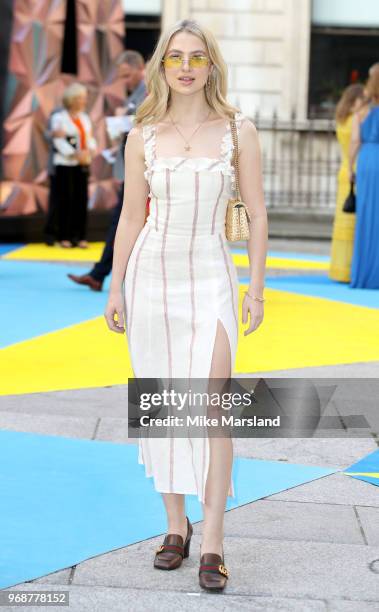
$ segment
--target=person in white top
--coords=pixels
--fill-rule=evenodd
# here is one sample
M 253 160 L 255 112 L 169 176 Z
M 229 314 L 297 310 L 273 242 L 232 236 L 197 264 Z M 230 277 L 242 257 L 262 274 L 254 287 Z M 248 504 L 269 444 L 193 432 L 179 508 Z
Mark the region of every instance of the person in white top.
M 92 159 L 96 151 L 96 142 L 93 136 L 91 120 L 85 110 L 87 103 L 87 89 L 79 83 L 73 83 L 63 92 L 63 109 L 53 115 L 51 123 L 52 133 L 65 134 L 53 139 L 54 150 L 53 161 L 56 177 L 54 185 L 57 210 L 58 239 L 62 247 L 71 247 L 76 246 L 87 249 L 88 245 L 86 238 L 87 222 L 88 187 L 89 170 Z

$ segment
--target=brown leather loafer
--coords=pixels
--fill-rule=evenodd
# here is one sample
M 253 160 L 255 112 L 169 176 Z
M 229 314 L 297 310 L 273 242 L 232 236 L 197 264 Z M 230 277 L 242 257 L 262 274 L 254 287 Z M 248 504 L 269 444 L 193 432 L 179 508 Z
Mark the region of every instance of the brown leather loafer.
M 181 535 L 177 534 L 168 534 L 165 536 L 163 544 L 157 549 L 154 561 L 154 567 L 159 569 L 170 570 L 178 568 L 182 564 L 183 558 L 187 558 L 189 555 L 191 536 L 192 538 L 193 528 L 187 516 L 187 535 L 184 543 Z
M 73 281 L 77 283 L 82 285 L 86 285 L 91 289 L 95 291 L 101 291 L 102 289 L 102 282 L 95 279 L 90 275 L 89 274 L 78 276 L 79 275 L 70 274 L 70 273 L 66 275 Z
M 205 553 L 200 557 L 199 578 L 199 583 L 201 587 L 209 591 L 220 591 L 224 589 L 228 578 L 228 571 L 224 564 L 224 560 L 220 555 L 213 553 Z

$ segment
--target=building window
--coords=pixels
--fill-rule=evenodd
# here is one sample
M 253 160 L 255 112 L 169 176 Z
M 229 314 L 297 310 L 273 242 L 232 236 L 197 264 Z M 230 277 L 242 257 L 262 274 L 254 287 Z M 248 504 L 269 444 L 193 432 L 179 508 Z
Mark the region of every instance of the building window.
M 314 28 L 311 33 L 310 66 L 308 113 L 309 117 L 327 118 L 333 116 L 336 105 L 344 88 L 350 84 L 356 82 L 364 83 L 367 78 L 369 67 L 375 62 L 379 60 L 378 45 L 379 29 Z
M 329 117 L 333 116 L 336 104 L 344 88 L 353 82 L 366 82 L 369 67 L 375 62 L 379 61 L 378 43 L 379 35 L 379 0 L 366 0 L 359 2 L 351 0 L 312 0 L 312 18 L 310 56 L 308 113 L 310 117 Z
M 161 33 L 161 15 L 131 14 L 125 14 L 125 28 L 126 32 L 125 37 L 125 48 L 138 51 L 141 53 L 146 60 L 150 58 Z

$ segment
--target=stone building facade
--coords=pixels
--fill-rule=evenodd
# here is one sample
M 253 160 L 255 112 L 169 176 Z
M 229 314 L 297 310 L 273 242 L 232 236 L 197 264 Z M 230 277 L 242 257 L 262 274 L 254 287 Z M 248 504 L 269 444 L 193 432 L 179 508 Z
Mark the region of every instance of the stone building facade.
M 240 107 L 245 114 L 253 118 L 258 110 L 261 117 L 272 117 L 274 110 L 280 119 L 288 120 L 294 111 L 300 120 L 307 116 L 310 29 L 311 19 L 311 0 L 162 0 L 162 28 L 164 29 L 177 20 L 188 17 L 196 19 L 212 30 L 218 40 L 229 70 L 229 100 Z

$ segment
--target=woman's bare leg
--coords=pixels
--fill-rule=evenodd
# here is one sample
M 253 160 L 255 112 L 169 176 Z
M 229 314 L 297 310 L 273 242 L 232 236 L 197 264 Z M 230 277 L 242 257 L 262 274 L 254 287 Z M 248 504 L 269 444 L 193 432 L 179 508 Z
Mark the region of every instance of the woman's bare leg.
M 209 434 L 210 454 L 210 461 L 205 493 L 205 502 L 203 506 L 203 534 L 201 548 L 201 554 L 212 552 L 222 555 L 223 550 L 224 524 L 224 517 L 228 491 L 230 485 L 233 460 L 233 446 L 231 437 L 213 437 Z M 209 393 L 217 392 L 221 394 L 225 381 L 231 377 L 231 361 L 229 340 L 225 328 L 218 319 L 216 336 L 212 360 L 209 385 Z M 212 414 L 213 408 L 208 407 L 208 416 L 217 416 Z M 216 407 L 218 417 L 222 412 L 222 408 Z
M 185 498 L 184 494 L 166 493 L 162 493 L 163 500 L 165 505 L 167 516 L 167 525 L 168 523 L 167 533 L 178 534 L 183 537 L 183 542 L 185 541 L 187 534 L 187 524 L 185 510 Z

